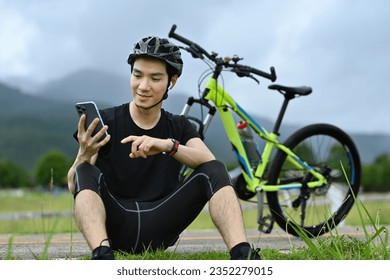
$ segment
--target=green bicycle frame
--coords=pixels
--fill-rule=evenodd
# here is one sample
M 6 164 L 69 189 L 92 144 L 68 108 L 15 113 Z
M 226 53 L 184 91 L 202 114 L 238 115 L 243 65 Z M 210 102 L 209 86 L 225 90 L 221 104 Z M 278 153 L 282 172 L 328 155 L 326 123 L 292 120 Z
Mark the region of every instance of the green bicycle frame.
M 302 187 L 302 183 L 296 183 L 272 185 L 268 185 L 266 180 L 263 178 L 271 157 L 271 153 L 275 148 L 281 150 L 287 154 L 287 160 L 296 167 L 302 170 L 307 170 L 316 180 L 308 182 L 307 185 L 310 188 L 320 187 L 327 183 L 326 178 L 321 174 L 315 170 L 308 164 L 291 151 L 289 148 L 278 142 L 278 137 L 275 133 L 269 132 L 255 121 L 244 109 L 240 107 L 230 95 L 218 84 L 217 80 L 213 78 L 209 78 L 206 87 L 205 99 L 213 102 L 218 112 L 230 142 L 234 148 L 238 161 L 242 168 L 242 173 L 247 184 L 247 190 L 255 192 L 259 189 L 266 191 L 276 191 Z M 229 108 L 244 120 L 255 132 L 259 136 L 267 142 L 261 155 L 261 160 L 254 171 L 252 168 L 237 130 L 233 115 Z

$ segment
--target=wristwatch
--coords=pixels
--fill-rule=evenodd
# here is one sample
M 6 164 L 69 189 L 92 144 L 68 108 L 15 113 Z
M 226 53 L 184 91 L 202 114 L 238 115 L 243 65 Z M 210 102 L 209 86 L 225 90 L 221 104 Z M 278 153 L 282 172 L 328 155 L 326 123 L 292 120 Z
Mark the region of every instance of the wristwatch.
M 169 139 L 173 142 L 171 150 L 168 152 L 163 152 L 163 154 L 167 154 L 170 158 L 171 157 L 178 151 L 179 144 L 181 143 L 175 139 L 171 138 Z

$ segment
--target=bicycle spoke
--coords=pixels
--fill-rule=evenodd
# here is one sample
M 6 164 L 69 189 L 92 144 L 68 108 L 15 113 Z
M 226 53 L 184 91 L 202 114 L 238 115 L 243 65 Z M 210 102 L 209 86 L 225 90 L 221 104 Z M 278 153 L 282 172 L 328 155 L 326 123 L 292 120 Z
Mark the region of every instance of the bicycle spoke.
M 271 194 L 268 197 L 270 205 L 274 208 L 275 215 L 280 217 L 275 219 L 282 227 L 286 227 L 286 220 L 291 221 L 315 235 L 328 231 L 340 222 L 348 212 L 353 203 L 351 196 L 351 191 L 348 181 L 360 182 L 360 164 L 359 159 L 355 154 L 349 155 L 351 143 L 346 144 L 338 139 L 332 134 L 338 135 L 339 131 L 326 131 L 329 127 L 321 125 L 313 128 L 327 132 L 325 133 L 310 132 L 307 136 L 296 134 L 297 140 L 293 145 L 292 151 L 298 156 L 303 159 L 318 172 L 319 172 L 328 180 L 327 184 L 322 186 L 305 190 L 305 188 L 299 189 L 280 191 L 276 197 Z M 308 170 L 298 169 L 294 167 L 291 163 L 285 160 L 287 156 L 279 155 L 279 167 L 272 170 L 273 174 L 270 177 L 270 183 L 277 178 L 277 182 L 296 182 L 304 185 L 315 179 Z M 352 185 L 355 193 L 357 193 L 358 185 Z M 359 173 L 355 173 L 356 169 Z

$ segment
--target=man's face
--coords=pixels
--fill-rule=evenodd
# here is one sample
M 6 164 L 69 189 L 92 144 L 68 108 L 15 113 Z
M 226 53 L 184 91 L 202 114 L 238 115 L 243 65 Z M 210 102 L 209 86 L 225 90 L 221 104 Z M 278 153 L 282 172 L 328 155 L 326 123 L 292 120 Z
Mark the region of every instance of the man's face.
M 168 76 L 165 63 L 163 61 L 156 59 L 144 57 L 140 57 L 135 60 L 131 77 L 130 82 L 133 95 L 133 100 L 138 108 L 147 108 L 155 104 L 161 100 L 163 96 L 167 89 L 168 83 Z

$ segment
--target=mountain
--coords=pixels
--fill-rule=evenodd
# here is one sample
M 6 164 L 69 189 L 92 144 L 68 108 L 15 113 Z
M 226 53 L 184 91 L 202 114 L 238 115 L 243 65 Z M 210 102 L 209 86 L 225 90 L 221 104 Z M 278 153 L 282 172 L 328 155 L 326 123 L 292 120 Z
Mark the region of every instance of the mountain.
M 4 84 L 0 83 L 0 116 L 16 116 L 20 115 L 39 116 L 47 116 L 55 114 L 63 114 L 67 111 L 66 107 L 70 105 L 70 102 L 61 102 L 53 100 L 49 100 L 43 97 L 39 96 L 33 96 L 23 93 L 19 90 L 9 87 Z
M 77 146 L 71 139 L 70 135 L 74 132 L 77 121 L 77 116 L 73 103 L 55 101 L 35 96 L 26 95 L 19 91 L 0 83 L 0 158 L 7 158 L 28 169 L 31 170 L 41 155 L 51 149 L 59 149 L 68 155 L 73 157 Z
M 128 78 L 113 75 L 98 71 L 83 70 L 56 81 L 50 82 L 33 95 L 26 94 L 21 91 L 0 82 L 0 158 L 8 158 L 30 170 L 32 170 L 40 156 L 51 149 L 57 149 L 65 153 L 70 159 L 74 158 L 78 146 L 72 135 L 76 128 L 78 119 L 74 105 L 78 101 L 94 100 L 100 109 L 117 104 L 128 102 L 129 98 L 129 92 Z M 371 162 L 379 155 L 390 152 L 390 135 L 380 134 L 376 135 L 355 133 L 351 135 L 359 150 L 363 162 L 367 163 Z M 236 162 L 231 146 L 226 137 L 218 115 L 216 115 L 207 132 L 205 142 L 218 158 L 226 162 Z M 174 113 L 180 114 L 188 96 L 173 91 L 163 105 L 165 109 Z M 281 141 L 299 127 L 283 124 Z M 272 122 L 263 117 L 255 116 L 254 120 L 261 120 L 261 124 L 268 130 L 272 129 Z M 194 105 L 191 115 L 200 118 L 201 110 Z
M 369 163 L 373 161 L 380 155 L 384 153 L 390 154 L 390 135 L 382 134 L 372 134 L 352 133 L 351 136 L 355 143 L 359 151 L 361 159 L 364 163 Z
M 77 103 L 75 102 L 93 100 L 97 103 L 108 105 L 120 104 L 128 101 L 131 97 L 129 82 L 129 78 L 97 70 L 81 70 L 64 77 L 64 78 L 49 82 L 39 89 L 39 96 L 54 100 L 63 101 Z

